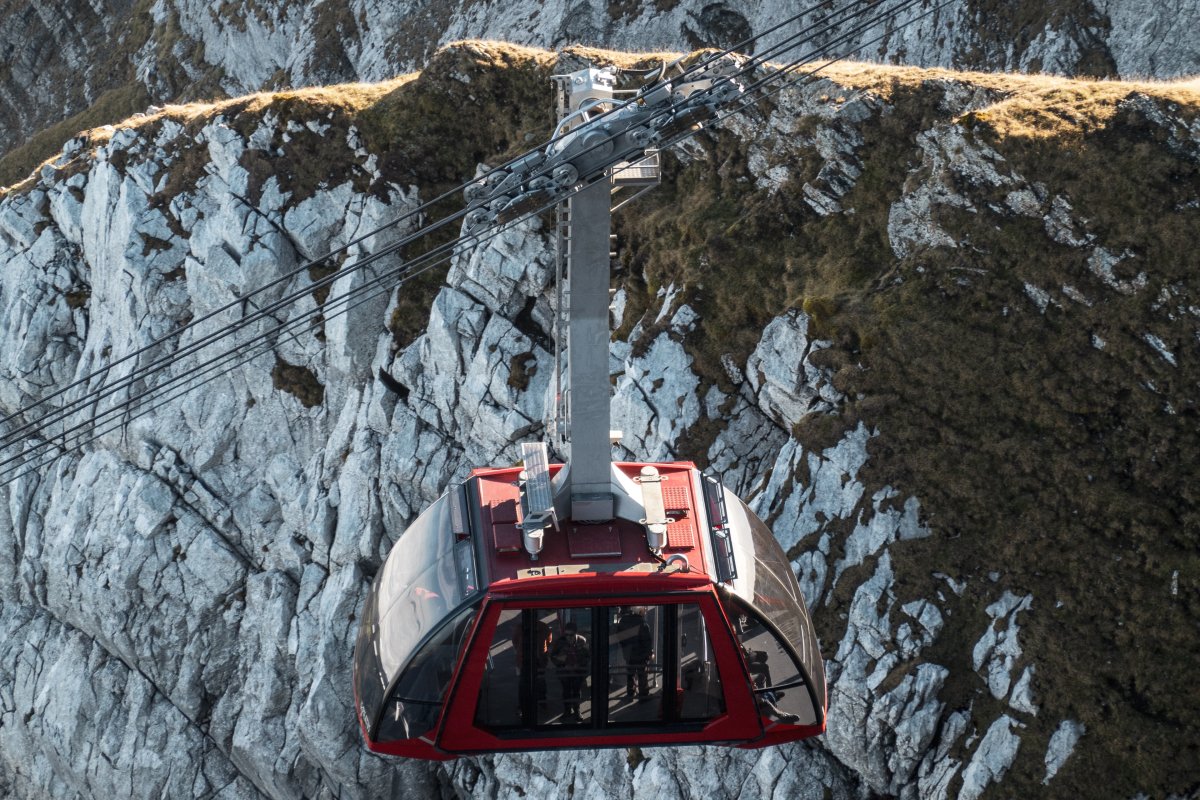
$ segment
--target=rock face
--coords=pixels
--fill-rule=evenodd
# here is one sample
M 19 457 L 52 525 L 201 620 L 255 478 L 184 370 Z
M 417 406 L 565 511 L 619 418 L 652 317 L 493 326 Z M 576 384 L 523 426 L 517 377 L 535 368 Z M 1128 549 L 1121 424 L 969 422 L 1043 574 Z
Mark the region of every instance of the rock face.
M 16 1 L 0 12 L 0 38 L 10 70 L 0 85 L 0 147 L 12 147 L 44 127 L 81 112 L 71 130 L 115 121 L 148 105 L 209 97 L 219 93 L 234 96 L 262 89 L 355 80 L 378 81 L 423 66 L 438 47 L 457 39 L 484 38 L 547 47 L 582 44 L 638 51 L 732 45 L 776 25 L 797 11 L 790 3 L 743 4 L 705 0 L 654 2 L 437 0 L 411 5 L 372 0 L 338 3 L 243 0 L 215 5 L 194 0 L 67 0 L 52 7 Z M 1170 78 L 1200 72 L 1200 58 L 1192 34 L 1200 20 L 1200 5 L 1194 0 L 1060 0 L 1034 7 L 960 0 L 898 33 L 893 28 L 926 12 L 924 4 L 906 10 L 894 24 L 864 23 L 852 38 L 865 58 L 924 66 L 1118 76 Z M 755 46 L 761 51 L 787 34 L 781 31 Z
M 660 284 L 656 255 L 617 277 L 614 422 L 641 458 L 693 457 L 711 466 L 773 526 L 794 565 L 821 632 L 830 684 L 829 734 L 814 743 L 756 751 L 692 748 L 477 757 L 438 767 L 372 757 L 361 747 L 348 676 L 358 613 L 373 573 L 416 513 L 474 465 L 515 461 L 519 442 L 541 436 L 552 386 L 553 269 L 550 236 L 537 219 L 511 226 L 476 248 L 458 250 L 411 338 L 397 331 L 411 316 L 415 279 L 337 317 L 338 298 L 401 265 L 386 249 L 410 221 L 359 242 L 358 236 L 408 214 L 431 194 L 384 171 L 354 128 L 304 96 L 277 108 L 230 107 L 122 127 L 100 144 L 75 140 L 28 185 L 0 201 L 0 407 L 5 417 L 41 399 L 53 410 L 99 384 L 56 390 L 142 347 L 136 363 L 167 362 L 157 381 L 198 375 L 218 349 L 190 351 L 206 335 L 287 295 L 296 297 L 241 333 L 240 342 L 288 320 L 302 324 L 202 388 L 107 432 L 92 421 L 143 387 L 132 387 L 68 417 L 95 441 L 0 488 L 0 791 L 13 796 L 259 797 L 524 796 L 943 798 L 1076 790 L 1092 778 L 1077 767 L 1108 722 L 1063 692 L 1055 649 L 1028 627 L 1055 614 L 1057 598 L 983 565 L 940 573 L 921 560 L 935 547 L 982 559 L 973 548 L 989 529 L 943 529 L 918 495 L 877 474 L 894 449 L 889 429 L 876 423 L 859 372 L 890 370 L 817 288 L 795 303 L 783 291 L 757 328 L 723 340 L 715 300 L 724 257 L 765 284 L 796 269 L 790 255 L 774 262 L 751 235 L 732 248 L 713 235 L 701 251 L 673 250 L 670 238 L 636 245 L 687 261 Z M 805 237 L 836 220 L 874 230 L 879 273 L 850 277 L 874 288 L 919 286 L 924 275 L 969 282 L 992 217 L 1048 238 L 1082 274 L 1102 275 L 1074 291 L 1094 306 L 1164 292 L 1152 330 L 1105 334 L 1115 369 L 1193 370 L 1200 317 L 1192 280 L 1164 280 L 1130 242 L 1112 242 L 1072 205 L 1072 183 L 1048 174 L 1029 178 L 972 119 L 1004 92 L 965 79 L 880 69 L 839 74 L 784 94 L 770 116 L 736 119 L 668 164 L 663 209 L 725 179 L 756 214 L 799 215 Z M 1112 106 L 1135 118 L 1182 176 L 1200 154 L 1199 108 L 1129 90 Z M 1049 315 L 1078 301 L 1049 267 L 1016 282 L 996 319 Z M 153 7 L 191 35 L 208 25 L 206 59 L 239 59 L 235 24 L 161 1 Z M 254 163 L 310 136 L 319 170 L 301 177 L 255 173 Z M 343 265 L 364 264 L 323 291 L 308 259 L 346 245 Z M 1159 381 L 1162 420 L 1195 413 L 1194 391 Z M 1183 791 L 1191 778 L 1164 762 L 1129 791 Z M 904 157 L 881 156 L 898 174 L 884 181 L 870 149 L 897 126 L 906 130 Z M 288 67 L 265 50 L 223 68 L 232 77 Z M 670 12 L 689 25 L 733 25 L 733 19 L 682 4 Z M 269 42 L 270 10 L 237 23 Z M 1183 568 L 1170 595 L 1194 598 L 1196 582 Z M 447 29 L 487 11 L 480 3 L 448 17 Z M 562 21 L 586 30 L 592 11 L 582 5 Z M 156 338 L 214 313 L 180 341 Z M 506 67 L 478 62 L 463 85 Z M 1200 208 L 1194 192 L 1176 213 Z M 643 205 L 642 222 L 663 208 Z

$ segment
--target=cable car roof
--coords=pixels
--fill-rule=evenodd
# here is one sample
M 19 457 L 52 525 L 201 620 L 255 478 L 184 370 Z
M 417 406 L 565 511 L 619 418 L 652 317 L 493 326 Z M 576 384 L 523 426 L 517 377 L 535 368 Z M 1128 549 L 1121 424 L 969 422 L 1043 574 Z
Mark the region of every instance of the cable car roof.
M 531 562 L 522 544 L 520 524 L 522 513 L 517 480 L 521 468 L 474 470 L 482 544 L 491 583 L 535 577 L 531 570 L 550 574 L 586 573 L 615 575 L 663 575 L 662 561 L 678 555 L 686 559 L 688 570 L 674 569 L 665 573 L 692 577 L 709 573 L 707 549 L 700 532 L 694 469 L 690 463 L 655 464 L 662 479 L 662 489 L 668 517 L 667 544 L 661 558 L 648 551 L 645 527 L 635 522 L 619 518 L 596 524 L 564 520 L 556 534 L 548 537 L 536 562 Z M 613 466 L 631 479 L 638 477 L 643 464 L 619 463 Z M 563 465 L 550 465 L 550 473 L 557 476 Z M 682 567 L 682 558 L 674 561 Z

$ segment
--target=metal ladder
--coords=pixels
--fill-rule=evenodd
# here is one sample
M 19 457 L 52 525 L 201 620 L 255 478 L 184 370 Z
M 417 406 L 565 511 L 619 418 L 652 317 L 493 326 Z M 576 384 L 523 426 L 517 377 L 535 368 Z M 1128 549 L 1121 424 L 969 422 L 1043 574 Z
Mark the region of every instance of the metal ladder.
M 569 406 L 568 393 L 563 386 L 563 362 L 562 343 L 568 322 L 570 288 L 564 281 L 569 275 L 570 245 L 570 211 L 568 202 L 560 202 L 555 207 L 555 308 L 553 338 L 554 344 L 554 374 L 555 386 L 553 407 L 547 427 L 550 434 L 551 446 L 561 455 L 565 455 L 569 433 L 567 420 Z

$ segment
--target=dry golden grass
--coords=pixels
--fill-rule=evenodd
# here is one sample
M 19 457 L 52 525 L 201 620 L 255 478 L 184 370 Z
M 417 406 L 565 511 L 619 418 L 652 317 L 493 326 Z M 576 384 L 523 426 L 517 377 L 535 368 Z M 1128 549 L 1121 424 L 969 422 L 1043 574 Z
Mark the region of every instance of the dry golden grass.
M 662 61 L 670 62 L 682 57 L 682 53 L 666 51 L 651 51 L 640 53 L 635 53 L 616 51 L 578 45 L 572 45 L 563 50 L 563 54 L 594 62 L 603 65 L 611 65 L 626 69 L 635 69 L 642 66 Z
M 1200 83 L 1193 81 L 1183 83 L 1104 81 L 1079 81 L 1060 78 L 1040 77 L 1025 82 L 1008 98 L 976 113 L 1003 137 L 1041 138 L 1074 137 L 1105 127 L 1117 112 L 1120 103 L 1136 93 L 1155 99 L 1175 103 L 1195 111 L 1200 109 Z
M 1175 103 L 1200 113 L 1200 78 L 1193 77 L 1174 81 L 1132 81 L 1077 79 L 1058 76 L 1005 73 L 962 72 L 938 68 L 927 69 L 852 62 L 838 62 L 821 69 L 820 75 L 849 88 L 872 93 L 890 101 L 899 90 L 916 88 L 927 82 L 954 82 L 1000 95 L 996 102 L 967 114 L 962 118 L 986 124 L 1002 137 L 1035 138 L 1073 138 L 1105 127 L 1115 114 L 1119 103 L 1135 94 Z
M 139 129 L 170 120 L 184 124 L 201 119 L 210 119 L 232 109 L 251 114 L 261 114 L 274 104 L 292 101 L 315 107 L 341 108 L 351 112 L 357 112 L 372 105 L 388 94 L 415 79 L 419 73 L 410 73 L 379 83 L 354 83 L 257 93 L 240 97 L 217 101 L 167 105 L 156 111 L 131 118 L 116 124 L 84 131 L 80 135 L 88 137 L 89 143 L 97 145 L 107 142 L 117 131 L 125 129 Z
M 194 121 L 211 119 L 231 110 L 253 114 L 263 114 L 272 104 L 293 103 L 319 108 L 336 108 L 355 113 L 371 106 L 398 89 L 415 80 L 419 73 L 409 73 L 380 83 L 354 83 L 257 93 L 241 97 L 209 102 L 193 102 L 182 104 L 169 104 L 151 113 L 140 113 L 119 122 L 81 130 L 71 137 L 84 139 L 84 151 L 90 153 L 109 142 L 118 131 L 148 128 L 169 120 L 185 125 Z M 6 187 L 0 187 L 0 197 L 27 188 L 47 164 L 56 168 L 66 167 L 66 163 L 60 163 L 60 152 L 37 164 L 30 175 L 23 180 Z
M 116 132 L 126 129 L 142 129 L 170 120 L 183 124 L 212 118 L 230 111 L 252 115 L 263 113 L 272 105 L 309 105 L 315 108 L 337 109 L 353 114 L 369 108 L 416 79 L 420 73 L 411 73 L 378 83 L 356 83 L 262 92 L 240 97 L 213 101 L 166 105 L 152 113 L 140 113 L 113 123 L 72 129 L 63 128 L 69 121 L 34 137 L 35 145 L 10 154 L 5 160 L 25 163 L 23 170 L 17 163 L 17 174 L 29 176 L 0 190 L 0 197 L 28 187 L 44 166 L 57 166 L 61 144 L 67 138 L 83 137 L 85 151 L 92 151 L 108 142 Z M 453 49 L 455 57 L 470 59 L 480 66 L 526 66 L 532 64 L 549 70 L 563 57 L 629 69 L 646 68 L 661 61 L 673 61 L 682 54 L 667 52 L 628 53 L 574 45 L 559 53 L 495 41 L 469 40 L 448 45 L 443 52 Z M 79 114 L 79 121 L 101 121 L 111 113 L 100 112 Z M 31 153 L 46 153 L 48 143 L 56 150 L 47 158 L 37 155 L 31 159 Z
M 872 93 L 889 102 L 899 93 L 929 82 L 952 82 L 997 94 L 997 101 L 963 116 L 962 120 L 987 125 L 1001 137 L 1040 138 L 1075 137 L 1103 127 L 1113 117 L 1120 102 L 1135 93 L 1166 100 L 1200 112 L 1200 77 L 1169 82 L 1081 80 L 1045 75 L 969 72 L 853 62 L 835 62 L 820 68 L 817 74 L 849 89 Z M 417 78 L 416 72 L 378 83 L 356 83 L 259 93 L 220 101 L 168 105 L 153 113 L 137 115 L 116 123 L 83 130 L 73 135 L 83 137 L 88 152 L 108 142 L 118 130 L 145 128 L 169 119 L 183 124 L 214 117 L 230 110 L 250 114 L 263 113 L 270 105 L 307 105 L 355 113 L 370 107 Z M 629 53 L 575 45 L 559 53 L 494 41 L 472 40 L 450 44 L 458 57 L 468 57 L 481 66 L 537 65 L 548 69 L 564 58 L 632 69 L 645 69 L 683 57 L 673 52 Z M 44 166 L 58 163 L 58 153 L 36 165 L 28 179 L 0 189 L 0 197 L 26 187 Z M 46 133 L 60 138 L 65 133 L 57 128 Z M 691 54 L 690 60 L 701 58 L 703 52 Z M 13 153 L 17 161 L 29 156 Z

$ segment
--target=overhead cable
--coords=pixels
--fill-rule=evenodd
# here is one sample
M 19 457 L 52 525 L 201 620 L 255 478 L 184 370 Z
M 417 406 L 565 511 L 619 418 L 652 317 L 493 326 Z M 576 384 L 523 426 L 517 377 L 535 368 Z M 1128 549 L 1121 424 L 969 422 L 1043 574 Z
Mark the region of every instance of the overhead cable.
M 116 367 L 166 341 L 215 318 L 218 314 L 249 302 L 251 298 L 321 262 L 310 262 L 196 320 L 103 367 L 27 407 L 23 411 L 35 408 L 79 385 L 97 377 L 102 379 L 100 387 L 34 420 L 30 420 L 0 437 L 0 450 L 6 449 L 27 435 L 35 428 L 40 430 L 65 419 L 89 405 L 126 389 L 175 362 L 225 338 L 254 323 L 271 316 L 309 293 L 329 286 L 341 278 L 401 249 L 458 220 L 465 213 L 464 209 L 441 218 L 369 255 L 353 262 L 301 289 L 247 315 L 146 365 L 139 366 L 110 385 L 105 381 Z M 880 4 L 884 0 L 857 0 L 845 8 L 833 13 L 817 25 L 811 25 L 775 44 L 756 58 L 757 63 L 764 63 L 773 55 L 827 33 L 843 21 L 836 17 L 857 6 L 864 6 L 855 16 Z M 373 233 L 364 235 L 332 253 L 339 253 L 388 227 L 384 225 Z M 430 205 L 434 199 L 388 224 L 395 225 Z M 786 20 L 747 40 L 751 41 L 770 34 L 784 25 Z M 701 63 L 709 63 L 732 52 L 728 49 Z M 754 66 L 745 66 L 737 75 L 748 73 Z M 16 412 L 0 422 L 7 423 L 21 412 Z M 602 146 L 605 142 L 598 142 L 582 152 Z M 823 4 L 819 3 L 801 13 L 806 13 Z M 684 72 L 696 72 L 698 65 Z M 720 81 L 713 88 L 728 82 Z
M 342 295 L 327 300 L 325 304 L 233 348 L 197 366 L 184 375 L 171 379 L 165 384 L 157 386 L 100 413 L 100 417 L 110 416 L 136 408 L 151 400 L 153 395 L 185 379 L 189 381 L 208 375 L 204 380 L 185 387 L 165 400 L 141 412 L 137 416 L 154 410 L 188 392 L 273 349 L 273 342 L 283 332 L 313 318 L 322 317 L 326 320 L 332 319 L 377 296 L 384 291 L 391 291 L 394 287 L 391 282 L 400 279 L 401 283 L 445 261 L 454 250 L 462 246 L 465 240 L 461 238 L 442 245 L 412 262 L 378 276 Z M 801 66 L 823 57 L 835 46 L 862 32 L 877 22 L 889 16 L 894 16 L 915 6 L 920 0 L 906 0 L 829 42 L 819 49 L 772 72 L 753 84 L 753 91 L 759 91 L 765 86 L 795 71 Z M 75 434 L 62 452 L 69 452 L 83 446 L 123 426 L 126 422 L 120 421 L 85 440 L 86 433 L 79 433 L 88 427 L 93 433 L 98 419 L 91 419 L 79 424 L 57 436 L 44 439 L 41 448 L 58 447 L 57 440 L 67 440 L 67 434 Z M 280 301 L 261 311 L 252 321 L 266 318 L 269 313 L 284 307 L 296 298 L 310 293 L 320 286 L 329 285 L 345 275 L 337 274 L 307 287 L 286 299 L 287 303 Z M 354 268 L 360 268 L 385 256 L 411 242 L 404 241 L 372 254 L 354 264 Z M 773 94 L 786 86 L 808 78 L 836 61 L 846 58 L 850 54 L 844 54 L 810 72 L 799 75 L 795 80 L 783 82 L 773 88 L 768 94 Z M 0 485 L 8 483 L 30 472 L 22 468 L 28 464 L 24 463 L 6 470 L 0 469 Z M 168 365 L 160 365 L 149 371 L 143 370 L 128 378 L 127 383 L 109 391 L 104 397 L 131 385 L 137 380 L 142 380 L 163 369 Z M 24 462 L 34 455 L 30 449 L 0 463 L 0 468 L 9 464 L 18 458 Z M 721 115 L 721 120 L 761 99 L 766 94 L 752 98 L 746 98 L 747 102 L 741 106 Z M 935 12 L 953 0 L 946 0 L 905 24 L 911 24 Z M 485 236 L 466 237 L 477 238 L 476 245 L 499 233 L 501 229 L 493 229 Z M 265 342 L 265 347 L 244 358 L 238 359 L 248 349 Z M 348 301 L 355 293 L 376 290 L 352 304 Z M 231 359 L 236 361 L 216 374 L 208 374 L 220 366 L 220 362 Z M 523 216 L 522 219 L 535 215 L 556 204 L 558 200 Z M 77 402 L 85 405 L 98 401 L 93 393 Z M 689 131 L 667 146 L 672 146 L 685 140 L 695 132 Z M 331 312 L 332 305 L 343 301 L 345 307 Z M 886 33 L 863 44 L 868 45 L 883 38 Z M 428 232 L 417 231 L 412 241 Z M 179 357 L 180 353 L 175 353 L 166 361 L 171 361 Z M 50 457 L 49 461 L 59 458 L 61 454 Z M 39 464 L 35 469 L 45 465 L 48 461 Z M 206 341 L 195 350 L 210 343 Z M 794 44 L 782 45 L 790 49 Z M 440 219 L 437 224 L 446 224 Z M 880 3 L 872 3 L 876 8 Z

